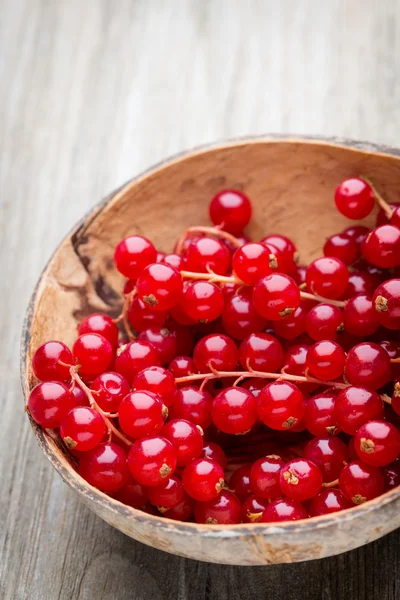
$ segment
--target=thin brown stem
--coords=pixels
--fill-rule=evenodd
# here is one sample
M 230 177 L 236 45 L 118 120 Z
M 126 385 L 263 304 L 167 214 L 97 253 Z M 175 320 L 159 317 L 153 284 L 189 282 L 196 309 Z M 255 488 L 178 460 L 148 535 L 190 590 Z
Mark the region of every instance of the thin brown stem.
M 232 243 L 237 248 L 241 246 L 243 243 L 231 234 L 217 227 L 198 226 L 194 226 L 187 229 L 183 234 L 179 240 L 176 247 L 176 253 L 181 254 L 183 250 L 186 239 L 193 233 L 204 233 L 211 236 L 226 240 Z
M 339 479 L 337 479 L 330 482 L 321 484 L 326 488 L 333 488 L 338 486 L 339 484 Z
M 386 394 L 381 394 L 380 396 L 383 402 L 388 403 L 386 404 L 391 404 L 392 402 L 392 400 L 390 396 Z
M 375 201 L 381 207 L 385 213 L 388 219 L 390 220 L 392 216 L 394 210 L 378 191 L 374 185 L 368 177 L 360 175 L 360 179 L 367 183 L 371 187 Z
M 300 291 L 300 296 L 304 299 L 308 299 L 316 301 L 322 303 L 330 304 L 337 307 L 342 308 L 345 306 L 346 302 L 344 301 L 337 300 L 326 298 L 323 297 L 315 294 L 307 293 L 309 292 Z

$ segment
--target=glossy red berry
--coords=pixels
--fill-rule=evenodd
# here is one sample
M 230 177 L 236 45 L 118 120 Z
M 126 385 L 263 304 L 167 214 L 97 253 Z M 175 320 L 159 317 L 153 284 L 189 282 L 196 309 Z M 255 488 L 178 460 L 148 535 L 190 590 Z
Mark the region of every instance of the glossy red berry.
M 194 362 L 192 358 L 188 356 L 177 356 L 169 363 L 168 369 L 175 379 L 176 378 L 185 377 L 193 374 L 197 372 L 196 367 Z
M 310 292 L 326 298 L 335 299 L 340 298 L 347 288 L 349 277 L 349 273 L 345 264 L 340 260 L 336 258 L 326 257 L 315 259 L 307 268 L 306 279 L 307 287 Z
M 117 326 L 113 319 L 108 315 L 100 313 L 93 313 L 81 321 L 78 328 L 79 336 L 88 333 L 96 333 L 102 336 L 109 341 L 114 348 L 118 343 L 119 331 Z
M 398 458 L 400 451 L 400 434 L 397 428 L 390 423 L 382 420 L 373 420 L 361 426 L 355 435 L 354 440 L 355 449 L 359 457 L 363 462 L 376 467 L 386 466 Z
M 73 364 L 73 359 L 72 354 L 68 347 L 63 343 L 58 341 L 49 341 L 40 346 L 36 351 L 32 360 L 32 368 L 37 378 L 42 381 L 59 381 L 64 382 L 70 380 L 70 368 Z
M 112 497 L 117 500 L 126 505 L 130 506 L 134 508 L 138 508 L 144 506 L 148 501 L 148 493 L 147 488 L 141 485 L 134 480 L 130 474 L 129 475 L 127 482 L 116 492 L 112 494 Z
M 271 245 L 277 259 L 279 271 L 288 274 L 293 274 L 296 270 L 296 258 L 297 252 L 296 247 L 292 241 L 284 235 L 277 234 L 273 234 L 267 236 L 261 240 L 261 243 L 267 246 L 271 251 Z M 278 251 L 278 253 L 275 252 L 275 247 Z
M 237 249 L 232 258 L 232 269 L 237 278 L 246 284 L 254 285 L 261 278 L 271 273 L 276 261 L 272 260 L 272 264 L 270 264 L 270 253 L 268 248 L 264 245 L 260 243 L 248 243 Z
M 232 474 L 229 481 L 229 487 L 242 502 L 252 493 L 250 482 L 251 463 L 242 466 L 236 469 Z
M 270 498 L 275 498 L 282 495 L 280 484 L 280 472 L 285 463 L 279 456 L 271 455 L 259 459 L 254 462 L 250 471 L 250 483 L 252 492 L 261 498 L 267 499 Z
M 67 447 L 80 452 L 86 452 L 98 446 L 107 432 L 107 429 L 103 417 L 96 411 L 90 407 L 84 406 L 80 406 L 70 410 L 60 423 L 60 435 Z
M 195 503 L 193 499 L 185 492 L 183 501 L 177 505 L 165 511 L 164 516 L 170 519 L 180 521 L 187 521 L 193 517 L 194 511 L 194 507 Z
M 290 461 L 283 466 L 280 472 L 280 484 L 282 492 L 290 498 L 297 501 L 303 501 L 315 497 L 321 489 L 323 481 L 320 469 L 311 461 L 304 458 L 298 458 Z
M 39 384 L 32 389 L 28 401 L 28 409 L 31 416 L 37 424 L 45 428 L 58 428 L 61 421 L 70 410 L 76 406 L 75 398 L 64 383 L 53 381 L 47 381 Z
M 115 263 L 119 272 L 130 279 L 137 279 L 140 274 L 147 265 L 156 261 L 157 256 L 157 252 L 151 241 L 141 236 L 136 235 L 125 238 L 117 245 L 114 256 Z
M 400 264 L 400 229 L 392 225 L 383 225 L 373 230 L 361 245 L 362 254 L 367 261 L 373 265 L 386 269 L 395 267 Z
M 132 438 L 140 438 L 147 435 L 159 433 L 164 424 L 164 419 L 167 415 L 167 409 L 163 405 L 161 397 L 150 391 L 137 390 L 126 395 L 119 405 L 119 423 L 122 431 Z
M 80 387 L 79 388 L 76 384 L 70 391 L 74 398 L 75 404 L 75 406 L 89 406 L 89 401 L 87 396 Z
M 128 465 L 131 473 L 135 480 L 141 484 L 150 487 L 160 485 L 168 477 L 174 473 L 177 463 L 177 458 L 176 451 L 172 443 L 162 436 L 149 436 L 144 438 L 136 440 L 131 447 L 128 457 Z
M 212 442 L 208 442 L 204 444 L 201 454 L 201 457 L 207 458 L 217 462 L 221 465 L 224 470 L 227 464 L 227 459 L 226 455 L 221 446 Z
M 355 239 L 343 233 L 339 233 L 329 237 L 323 248 L 324 256 L 327 257 L 333 257 L 339 259 L 346 265 L 350 265 L 354 263 L 358 257 L 359 253 L 358 245 Z
M 168 317 L 168 311 L 155 311 L 136 295 L 135 295 L 131 302 L 128 311 L 128 319 L 133 328 L 138 332 L 141 332 L 152 327 L 162 327 L 165 323 Z
M 292 314 L 300 304 L 300 292 L 298 286 L 292 278 L 286 275 L 279 273 L 273 273 L 257 281 L 254 287 L 252 296 L 254 305 L 258 313 L 266 319 L 274 321 L 284 318 Z
M 355 435 L 358 429 L 370 420 L 382 419 L 384 415 L 384 409 L 383 402 L 379 395 L 375 392 L 362 387 L 349 386 L 339 392 L 336 398 L 334 412 L 335 418 L 339 428 L 348 434 Z
M 119 350 L 115 359 L 115 370 L 123 376 L 131 382 L 136 374 L 146 368 L 153 366 L 158 366 L 160 362 L 158 353 L 152 344 L 143 340 L 135 340 L 128 343 Z
M 347 463 L 349 459 L 349 455 L 347 446 L 343 441 L 336 437 L 328 436 L 330 437 L 314 438 L 307 443 L 304 449 L 304 458 L 310 460 L 320 469 L 324 482 L 328 483 L 337 479 L 342 469 Z
M 382 208 L 380 208 L 377 214 L 376 219 L 376 226 L 384 225 L 389 223 L 391 219 L 389 219 L 386 211 Z M 399 207 L 400 205 L 400 204 L 395 202 L 396 203 L 389 203 L 389 207 L 393 210 Z
M 348 300 L 344 308 L 343 315 L 344 330 L 353 335 L 365 337 L 371 335 L 377 330 L 379 325 L 377 315 L 371 297 L 363 294 L 360 294 Z
M 375 291 L 373 298 L 373 303 L 379 323 L 388 329 L 395 330 L 400 330 L 400 279 L 389 279 L 380 285 Z
M 366 271 L 354 271 L 349 274 L 349 279 L 347 287 L 344 293 L 340 299 L 347 300 L 359 294 L 364 294 L 368 296 L 372 296 L 375 290 L 380 283 L 380 279 L 376 276 Z
M 185 468 L 183 473 L 182 480 L 185 490 L 191 497 L 198 501 L 206 502 L 218 496 L 224 484 L 224 472 L 220 464 L 211 460 L 203 458 L 198 458 L 189 463 Z
M 183 293 L 183 284 L 181 275 L 177 270 L 168 265 L 158 263 L 154 263 L 145 268 L 140 275 L 137 281 L 136 287 L 138 296 L 144 303 L 155 311 L 165 311 L 170 309 L 180 301 Z
M 265 523 L 274 522 L 294 521 L 304 519 L 305 519 L 309 516 L 303 506 L 298 502 L 289 498 L 281 498 L 270 503 L 264 511 L 260 521 Z
M 120 489 L 127 482 L 129 475 L 126 452 L 121 447 L 114 443 L 101 443 L 92 450 L 83 454 L 80 459 L 79 466 L 79 474 L 91 485 L 107 493 L 113 493 Z
M 384 478 L 380 469 L 366 464 L 361 461 L 353 461 L 343 468 L 339 477 L 339 487 L 344 496 L 354 504 L 361 504 L 382 494 L 384 490 Z
M 231 371 L 236 367 L 238 360 L 238 351 L 236 345 L 232 339 L 225 335 L 221 334 L 211 334 L 201 339 L 196 345 L 194 349 L 193 356 L 197 369 L 201 372 L 209 372 L 213 369 L 220 371 Z
M 339 489 L 323 489 L 316 497 L 312 499 L 310 507 L 310 516 L 314 517 L 327 514 L 331 514 L 343 510 L 350 508 L 354 505 L 348 500 L 345 497 Z
M 230 189 L 220 191 L 214 196 L 209 206 L 210 218 L 214 225 L 221 225 L 223 229 L 233 234 L 240 234 L 249 222 L 252 214 L 252 208 L 249 198 L 241 191 Z
M 244 287 L 224 300 L 225 304 L 222 315 L 222 324 L 227 334 L 232 337 L 239 340 L 243 340 L 248 337 L 251 333 L 263 330 L 267 325 L 267 320 L 258 313 L 255 309 L 252 300 L 252 289 L 249 287 Z
M 173 475 L 166 479 L 158 486 L 149 487 L 148 493 L 151 504 L 158 507 L 160 512 L 165 513 L 167 509 L 173 508 L 183 501 L 185 494 L 183 485 L 180 479 L 177 476 Z
M 370 232 L 371 230 L 370 228 L 363 225 L 354 225 L 345 229 L 342 233 L 355 240 L 358 246 L 360 245 Z
M 276 337 L 266 333 L 253 333 L 241 343 L 239 351 L 239 359 L 243 369 L 247 370 L 251 369 L 257 371 L 276 373 L 282 367 L 283 361 L 283 349 L 281 344 Z
M 203 273 L 210 271 L 222 275 L 226 274 L 230 266 L 231 261 L 229 252 L 225 245 L 219 240 L 213 238 L 203 237 L 192 242 L 186 250 L 184 263 L 186 271 L 199 272 Z
M 217 428 L 225 433 L 238 435 L 247 432 L 256 423 L 257 417 L 257 403 L 252 393 L 242 388 L 236 387 L 231 387 L 221 391 L 213 400 L 212 409 L 212 419 Z
M 90 386 L 97 404 L 98 404 L 103 411 L 111 413 L 117 412 L 122 399 L 130 392 L 130 385 L 127 379 L 119 373 L 113 372 L 105 372 L 100 375 L 94 380 Z
M 194 511 L 196 523 L 202 523 L 210 525 L 217 524 L 236 524 L 241 522 L 241 505 L 239 499 L 231 492 L 227 490 L 222 490 L 218 496 L 206 502 L 196 502 Z
M 220 288 L 214 284 L 207 281 L 199 281 L 201 280 L 190 283 L 184 292 L 183 299 L 184 312 L 194 321 L 197 322 L 207 323 L 213 321 L 222 315 L 224 307 L 224 299 L 223 294 Z
M 301 304 L 300 304 L 292 314 L 280 320 L 273 322 L 274 331 L 275 331 L 277 335 L 286 340 L 294 340 L 305 332 L 306 328 L 307 307 Z
M 365 387 L 371 390 L 375 390 L 382 387 L 391 380 L 392 372 L 390 358 L 387 352 L 380 345 L 370 342 L 363 342 L 353 347 L 349 352 L 346 359 L 345 368 L 345 377 L 352 385 L 356 386 Z
M 268 500 L 260 498 L 255 495 L 251 495 L 246 498 L 242 504 L 241 511 L 241 518 L 243 523 L 251 523 L 260 522 L 263 513 L 268 505 Z
M 335 204 L 340 213 L 350 219 L 359 220 L 364 218 L 370 214 L 374 207 L 375 202 L 373 192 L 371 186 L 367 183 L 359 178 L 352 178 L 343 181 L 336 189 L 335 194 Z
M 307 356 L 307 366 L 312 376 L 320 380 L 325 381 L 334 380 L 342 376 L 344 368 L 346 356 L 344 351 L 340 345 L 333 341 L 327 340 L 316 342 L 309 350 Z
M 141 371 L 134 376 L 132 384 L 134 390 L 149 391 L 161 398 L 163 404 L 168 407 L 173 404 L 177 391 L 177 387 L 175 381 L 174 376 L 170 371 L 158 366 L 151 366 Z
M 259 416 L 265 425 L 275 430 L 280 430 L 284 431 L 293 427 L 303 418 L 305 411 L 305 401 L 302 393 L 297 386 L 289 382 L 278 381 L 267 384 L 262 390 L 259 397 L 258 408 Z
M 184 267 L 184 261 L 182 256 L 178 254 L 172 253 L 171 254 L 167 254 L 163 257 L 161 262 L 168 265 L 173 267 L 174 268 L 178 271 L 182 270 Z
M 212 396 L 205 390 L 199 390 L 197 387 L 188 386 L 178 389 L 175 401 L 171 408 L 170 417 L 174 419 L 185 419 L 205 429 L 211 424 L 211 416 Z
M 382 470 L 384 476 L 385 484 L 385 491 L 392 489 L 400 485 L 400 460 L 398 459 L 389 465 L 383 467 Z
M 93 379 L 101 373 L 107 370 L 113 357 L 113 350 L 110 342 L 100 335 L 95 333 L 88 333 L 78 337 L 73 346 L 73 354 L 75 362 L 80 365 L 79 371 L 81 375 Z
M 309 336 L 315 341 L 330 340 L 335 340 L 343 327 L 343 314 L 340 308 L 327 304 L 321 303 L 312 308 L 308 313 L 306 319 L 306 330 Z
M 309 399 L 306 403 L 304 419 L 305 421 L 306 427 L 311 434 L 318 437 L 324 437 L 327 435 L 335 435 L 338 431 L 337 421 L 334 413 L 336 394 L 335 390 L 326 390 L 328 391 L 316 395 Z
M 140 333 L 138 339 L 149 342 L 156 350 L 161 364 L 168 364 L 176 354 L 177 350 L 177 343 L 176 338 L 166 326 L 161 327 L 153 327 L 145 330 Z
M 197 458 L 201 455 L 203 448 L 203 441 L 202 432 L 200 428 L 194 424 L 183 419 L 173 419 L 164 425 L 161 434 L 174 445 L 177 455 L 177 464 L 179 467 L 188 465 L 193 459 Z
M 284 356 L 283 364 L 286 373 L 299 376 L 304 377 L 307 366 L 306 363 L 307 354 L 311 346 L 306 344 L 298 344 L 288 347 Z M 318 386 L 318 384 L 312 383 L 297 383 L 298 387 L 303 391 L 309 393 L 313 392 Z

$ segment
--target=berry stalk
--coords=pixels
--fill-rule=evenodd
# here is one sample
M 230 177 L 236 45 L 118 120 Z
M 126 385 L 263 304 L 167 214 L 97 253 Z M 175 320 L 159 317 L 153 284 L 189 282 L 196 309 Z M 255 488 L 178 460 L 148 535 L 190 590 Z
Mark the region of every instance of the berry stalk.
M 191 233 L 203 233 L 215 237 L 226 240 L 230 242 L 238 248 L 243 244 L 236 237 L 220 228 L 221 226 L 210 227 L 204 226 L 196 226 L 187 228 L 181 237 L 178 241 L 176 248 L 176 253 L 181 254 L 183 250 L 185 242 Z
M 382 208 L 386 215 L 389 220 L 390 220 L 394 211 L 389 204 L 382 196 L 368 177 L 360 175 L 360 179 L 369 185 L 373 193 L 374 198 L 377 204 Z

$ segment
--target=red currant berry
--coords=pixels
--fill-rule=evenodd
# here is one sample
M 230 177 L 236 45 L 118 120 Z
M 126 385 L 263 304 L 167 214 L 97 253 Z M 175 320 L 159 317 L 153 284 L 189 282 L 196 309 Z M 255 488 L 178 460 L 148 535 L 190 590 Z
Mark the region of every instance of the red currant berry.
M 266 246 L 260 243 L 248 243 L 237 249 L 232 258 L 232 269 L 237 278 L 246 284 L 254 285 L 261 278 L 272 273 L 272 266 L 270 264 L 270 253 Z
M 181 275 L 177 270 L 168 265 L 154 263 L 145 268 L 140 275 L 137 281 L 136 287 L 138 296 L 142 299 L 144 303 L 155 311 L 165 311 L 170 309 L 180 301 L 183 293 L 183 284 Z
M 379 323 L 388 329 L 395 330 L 400 330 L 400 279 L 390 279 L 381 284 L 376 290 L 373 297 L 373 303 Z
M 91 485 L 107 493 L 113 493 L 122 488 L 128 479 L 129 475 L 126 452 L 121 447 L 114 443 L 101 443 L 92 450 L 84 453 L 80 459 L 79 466 L 79 474 Z
M 128 381 L 132 381 L 134 376 L 140 371 L 151 366 L 158 366 L 160 362 L 158 352 L 151 343 L 141 340 L 135 340 L 125 345 L 118 351 L 115 360 L 115 367 L 116 371 L 124 376 Z
M 343 375 L 343 373 L 346 357 L 345 353 L 341 346 L 335 342 L 328 340 L 316 342 L 309 350 L 307 356 L 307 366 L 311 374 L 316 378 L 323 381 L 335 380 Z
M 263 330 L 267 326 L 267 322 L 255 309 L 252 300 L 252 289 L 250 287 L 241 289 L 229 297 L 225 299 L 225 306 L 222 315 L 222 320 L 223 326 L 227 334 L 235 339 L 242 340 L 249 336 L 251 333 Z
M 310 507 L 310 516 L 313 517 L 328 514 L 330 514 L 350 508 L 354 505 L 349 500 L 348 501 L 339 489 L 323 489 L 316 497 L 312 499 Z
M 148 492 L 146 488 L 135 481 L 129 473 L 128 481 L 116 492 L 112 494 L 112 497 L 117 500 L 126 505 L 130 506 L 134 508 L 138 508 L 144 506 L 148 501 Z
M 170 417 L 174 419 L 185 419 L 205 429 L 211 424 L 211 416 L 212 396 L 205 390 L 200 390 L 195 387 L 188 386 L 179 389 L 174 403 L 171 408 Z
M 177 477 L 173 475 L 165 480 L 158 486 L 150 487 L 148 491 L 149 499 L 152 505 L 157 506 L 161 513 L 165 513 L 167 509 L 173 508 L 183 501 L 185 493 L 181 480 Z
M 128 319 L 133 328 L 137 331 L 140 332 L 152 327 L 162 327 L 165 323 L 168 317 L 168 311 L 155 311 L 144 302 L 136 295 L 132 300 L 128 312 Z
M 343 468 L 339 477 L 339 487 L 344 496 L 354 504 L 361 504 L 382 494 L 384 490 L 384 478 L 380 469 L 366 464 L 361 461 L 353 461 Z
M 280 472 L 280 484 L 282 492 L 290 498 L 297 501 L 303 501 L 315 497 L 321 489 L 323 481 L 321 471 L 312 461 L 302 458 L 298 458 L 290 461 L 283 466 Z
M 78 337 L 73 346 L 73 355 L 76 363 L 80 365 L 79 370 L 83 377 L 94 378 L 106 370 L 112 361 L 113 355 L 113 351 L 110 342 L 100 335 L 93 333 L 88 333 Z
M 371 390 L 375 390 L 382 387 L 392 379 L 392 372 L 390 358 L 386 351 L 377 344 L 370 342 L 363 342 L 353 347 L 349 352 L 346 359 L 345 368 L 345 377 L 354 386 L 366 387 Z
M 369 233 L 370 233 L 371 229 L 365 226 L 361 225 L 354 225 L 345 229 L 342 233 L 355 240 L 358 246 L 362 243 Z
M 307 443 L 304 449 L 304 457 L 314 463 L 321 471 L 324 482 L 331 482 L 337 479 L 341 471 L 348 461 L 349 457 L 348 449 L 345 443 L 336 437 L 331 436 L 322 438 L 313 438 Z
M 42 381 L 59 381 L 64 382 L 70 380 L 70 368 L 73 364 L 73 360 L 72 353 L 66 345 L 58 341 L 49 341 L 40 346 L 36 351 L 32 360 L 32 368 L 37 378 Z
M 277 234 L 269 235 L 261 240 L 261 243 L 269 248 L 272 246 L 272 249 L 277 249 L 279 253 L 273 252 L 277 259 L 279 270 L 284 273 L 291 274 L 296 270 L 296 258 L 297 252 L 296 247 L 292 241 L 283 235 Z
M 32 389 L 28 401 L 28 409 L 31 416 L 36 423 L 45 428 L 58 428 L 61 421 L 70 410 L 76 406 L 75 398 L 67 387 L 63 383 L 48 381 L 39 384 Z
M 252 207 L 249 199 L 244 193 L 237 190 L 228 189 L 221 191 L 214 196 L 209 206 L 210 218 L 214 225 L 220 225 L 225 230 L 233 234 L 240 234 L 250 221 L 252 213 Z
M 251 379 L 246 379 L 241 383 L 241 387 L 251 392 L 256 399 L 260 396 L 261 391 L 265 386 L 265 381 L 264 379 L 250 378 Z
M 233 473 L 229 481 L 229 487 L 242 502 L 250 495 L 253 493 L 251 487 L 250 482 L 250 478 L 251 464 L 246 464 L 241 467 L 237 468 Z
M 391 464 L 383 467 L 382 471 L 384 476 L 385 484 L 385 491 L 392 489 L 400 485 L 400 461 L 398 459 Z
M 307 266 L 302 265 L 298 265 L 300 266 L 297 266 L 295 271 L 291 274 L 292 277 L 299 286 L 306 283 L 306 276 Z
M 372 231 L 365 240 L 361 246 L 362 254 L 367 261 L 373 265 L 386 269 L 395 267 L 400 264 L 400 229 L 391 225 L 383 225 Z
M 293 340 L 301 335 L 305 332 L 306 326 L 307 311 L 304 305 L 300 304 L 300 306 L 290 315 L 281 320 L 273 322 L 273 325 L 275 333 L 285 340 Z
M 135 390 L 148 391 L 152 392 L 162 399 L 163 404 L 168 407 L 173 404 L 177 391 L 177 387 L 175 381 L 174 376 L 170 371 L 158 366 L 153 366 L 145 369 L 136 374 L 133 380 L 132 386 Z
M 224 470 L 227 463 L 227 458 L 225 453 L 222 448 L 217 444 L 212 442 L 208 442 L 204 444 L 201 456 L 202 457 L 215 461 L 221 465 Z
M 253 370 L 265 372 L 278 372 L 283 363 L 283 351 L 282 346 L 275 336 L 264 333 L 253 333 L 241 343 L 239 351 L 239 360 L 244 370 Z
M 338 433 L 337 421 L 334 412 L 336 394 L 334 390 L 328 390 L 325 392 L 314 396 L 307 401 L 306 405 L 304 418 L 306 427 L 311 434 L 318 437 L 324 437 L 327 435 L 334 435 Z
M 92 383 L 90 388 L 94 394 L 96 402 L 103 411 L 113 413 L 118 411 L 121 401 L 130 391 L 130 385 L 126 378 L 118 373 L 110 372 L 105 372 L 98 376 Z
M 336 299 L 341 297 L 344 293 L 348 285 L 349 275 L 346 265 L 340 260 L 336 258 L 325 257 L 314 260 L 307 269 L 306 278 L 307 288 L 313 293 L 327 298 Z
M 376 226 L 379 226 L 384 225 L 389 223 L 390 221 L 386 212 L 382 207 L 378 212 L 376 218 Z M 398 203 L 389 203 L 389 207 L 393 210 L 400 206 L 400 204 Z
M 364 218 L 372 212 L 375 204 L 373 192 L 370 185 L 364 181 L 358 178 L 352 178 L 343 181 L 336 189 L 335 194 L 335 204 L 340 213 L 350 219 L 359 220 Z
M 359 387 L 351 386 L 340 391 L 336 398 L 334 412 L 335 418 L 339 428 L 350 435 L 354 435 L 361 426 L 371 420 L 382 419 L 384 415 L 384 409 L 383 402 L 378 393 Z
M 207 323 L 213 321 L 222 315 L 224 307 L 224 298 L 221 289 L 214 284 L 206 281 L 198 281 L 191 283 L 186 289 L 183 298 L 184 312 L 195 322 Z
M 196 373 L 197 372 L 195 364 L 192 358 L 188 356 L 177 356 L 169 363 L 168 369 L 175 378 L 185 377 Z
M 309 336 L 315 341 L 330 340 L 336 340 L 338 332 L 340 332 L 343 327 L 343 315 L 340 308 L 327 304 L 318 304 L 308 312 L 306 320 L 306 330 Z
M 194 500 L 185 492 L 183 501 L 178 504 L 172 508 L 165 511 L 164 516 L 170 519 L 181 521 L 187 521 L 193 517 L 194 511 Z
M 285 354 L 283 362 L 286 373 L 303 377 L 305 376 L 305 372 L 307 367 L 306 364 L 307 353 L 311 346 L 304 344 L 297 344 L 288 348 Z M 299 383 L 298 386 L 302 391 L 309 393 L 313 392 L 318 386 L 318 384 L 312 383 Z
M 260 498 L 254 495 L 251 495 L 246 498 L 242 504 L 241 511 L 241 519 L 243 523 L 251 523 L 260 522 L 263 513 L 268 505 L 268 500 Z
M 208 459 L 203 458 L 199 458 L 194 460 L 186 466 L 182 477 L 182 481 L 186 492 L 197 501 L 206 502 L 218 496 L 224 484 L 224 472 L 222 468 L 218 463 Z
M 193 356 L 197 369 L 201 372 L 209 372 L 213 369 L 220 371 L 231 371 L 236 367 L 238 360 L 238 351 L 236 345 L 232 339 L 225 335 L 219 334 L 211 334 L 201 339 L 196 345 L 194 349 Z
M 372 274 L 366 271 L 355 271 L 349 274 L 349 281 L 345 293 L 340 297 L 344 300 L 347 300 L 359 294 L 364 294 L 368 296 L 372 296 L 375 290 L 380 283 L 380 279 Z
M 182 256 L 178 254 L 172 253 L 170 254 L 166 254 L 163 258 L 161 262 L 168 265 L 172 267 L 178 271 L 182 270 L 184 267 L 184 262 Z
M 157 255 L 157 251 L 151 242 L 142 236 L 135 235 L 126 238 L 119 243 L 116 248 L 114 258 L 118 271 L 130 279 L 137 279 L 140 274 L 147 265 L 156 261 Z
M 300 304 L 300 292 L 298 286 L 292 278 L 286 275 L 279 273 L 273 273 L 258 281 L 253 288 L 253 293 L 252 297 L 254 305 L 258 313 L 266 319 L 274 321 L 284 318 L 292 314 Z
M 161 364 L 168 364 L 176 354 L 177 348 L 177 343 L 176 338 L 167 327 L 152 327 L 141 332 L 138 339 L 149 342 L 156 350 Z
M 163 405 L 161 397 L 154 393 L 149 391 L 140 391 L 128 393 L 121 402 L 119 408 L 119 423 L 122 431 L 132 438 L 139 438 L 151 434 L 155 434 L 159 433 L 164 424 L 164 419 L 167 415 L 167 409 Z
M 196 523 L 213 524 L 236 524 L 241 522 L 241 504 L 237 497 L 231 492 L 223 489 L 220 494 L 215 498 L 206 502 L 196 502 L 194 511 Z
M 79 388 L 76 384 L 70 391 L 74 398 L 75 404 L 75 406 L 89 406 L 89 401 L 87 396 L 80 387 Z
M 300 503 L 288 498 L 283 498 L 275 500 L 269 504 L 263 513 L 260 521 L 266 523 L 273 522 L 294 521 L 308 518 L 308 515 L 305 509 Z
M 272 429 L 277 430 L 286 430 L 291 428 L 299 422 L 303 418 L 305 411 L 305 402 L 304 397 L 299 388 L 290 382 L 277 381 L 267 384 L 260 393 L 258 406 L 259 416 L 263 423 Z
M 377 315 L 370 297 L 363 294 L 361 294 L 348 300 L 344 308 L 343 319 L 345 331 L 353 335 L 366 337 L 373 334 L 377 329 L 379 325 Z
M 60 423 L 60 433 L 61 437 L 68 448 L 81 452 L 85 452 L 93 449 L 98 446 L 107 432 L 107 429 L 104 420 L 100 414 L 90 407 L 80 406 L 70 410 Z
M 397 459 L 400 453 L 400 433 L 396 427 L 390 423 L 380 420 L 374 420 L 362 425 L 354 436 L 355 449 L 360 459 L 365 463 L 376 467 L 385 466 Z
M 210 271 L 223 276 L 229 269 L 231 260 L 229 251 L 221 241 L 213 238 L 203 237 L 191 243 L 187 249 L 185 255 L 185 268 L 189 271 L 202 273 Z
M 278 456 L 273 455 L 258 459 L 255 461 L 251 468 L 250 475 L 250 483 L 253 493 L 259 497 L 265 499 L 278 497 L 282 494 L 280 486 L 280 471 L 286 463 Z
M 93 313 L 81 321 L 78 328 L 79 336 L 88 333 L 96 333 L 102 336 L 109 341 L 114 348 L 118 343 L 119 331 L 117 326 L 111 317 L 108 315 L 100 313 Z
M 242 388 L 235 387 L 231 387 L 221 391 L 214 399 L 212 406 L 212 419 L 217 428 L 225 433 L 238 435 L 247 432 L 257 422 L 257 403 L 252 393 Z
M 164 425 L 161 434 L 174 445 L 177 455 L 177 464 L 179 467 L 188 465 L 193 459 L 198 457 L 201 455 L 203 448 L 203 442 L 202 433 L 199 427 L 190 422 L 183 419 L 173 419 Z
M 174 472 L 177 464 L 177 459 L 176 450 L 169 440 L 161 436 L 149 436 L 144 438 L 136 440 L 131 447 L 128 457 L 128 466 L 134 479 L 144 486 L 151 487 L 159 485 Z
M 355 239 L 343 233 L 339 233 L 331 236 L 324 245 L 323 251 L 325 257 L 333 257 L 339 259 L 346 265 L 350 265 L 355 262 L 359 254 L 358 244 L 356 243 Z

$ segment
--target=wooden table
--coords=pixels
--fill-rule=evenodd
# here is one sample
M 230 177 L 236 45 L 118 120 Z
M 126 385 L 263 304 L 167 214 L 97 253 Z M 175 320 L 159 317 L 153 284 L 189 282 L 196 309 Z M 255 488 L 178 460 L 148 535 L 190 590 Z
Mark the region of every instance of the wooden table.
M 101 197 L 144 168 L 180 150 L 222 138 L 269 132 L 322 133 L 400 145 L 400 2 L 393 0 L 377 3 L 372 0 L 287 2 L 240 0 L 6 0 L 0 1 L 0 134 L 1 260 L 2 310 L 0 345 L 2 419 L 0 441 L 0 596 L 6 600 L 204 599 L 303 599 L 390 600 L 400 598 L 399 533 L 394 533 L 371 545 L 339 557 L 296 565 L 247 568 L 203 564 L 174 557 L 139 544 L 108 526 L 85 508 L 62 482 L 39 451 L 23 411 L 18 369 L 19 337 L 25 307 L 39 273 L 53 249 L 76 220 Z

